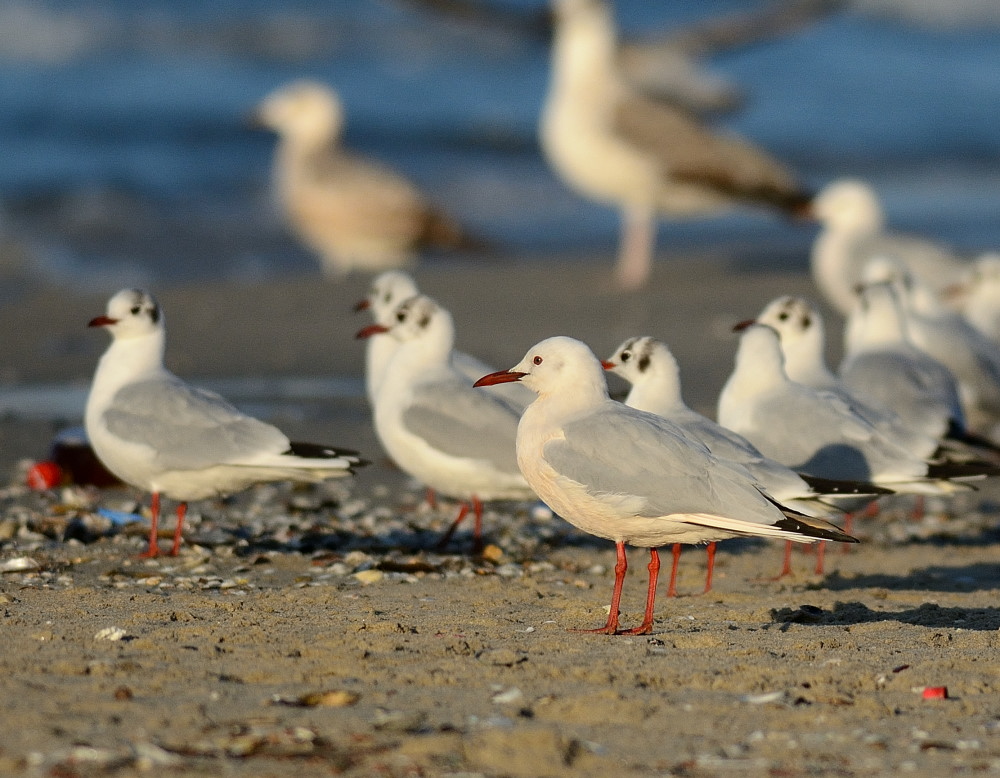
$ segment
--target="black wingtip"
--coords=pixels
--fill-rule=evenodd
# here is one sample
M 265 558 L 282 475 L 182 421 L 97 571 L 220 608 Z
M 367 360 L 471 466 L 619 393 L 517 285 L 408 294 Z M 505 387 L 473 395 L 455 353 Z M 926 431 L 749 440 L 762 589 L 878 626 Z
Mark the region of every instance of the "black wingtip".
M 808 523 L 794 515 L 786 515 L 785 518 L 777 522 L 774 526 L 782 529 L 822 540 L 828 540 L 849 543 L 860 543 L 858 539 L 847 534 L 831 524 L 827 527 L 821 527 Z
M 976 461 L 961 462 L 947 460 L 939 462 L 933 462 L 928 465 L 927 477 L 933 479 L 941 479 L 945 480 L 954 479 L 979 478 L 1000 475 L 1000 466 L 990 462 Z
M 866 482 L 854 481 L 845 481 L 818 477 L 799 473 L 800 477 L 816 492 L 821 495 L 847 495 L 870 496 L 893 494 L 894 490 Z
M 354 450 L 319 444 L 292 441 L 286 454 L 311 459 L 331 459 L 344 458 L 350 460 L 352 473 L 354 467 L 359 467 L 369 465 L 370 461 L 364 459 Z

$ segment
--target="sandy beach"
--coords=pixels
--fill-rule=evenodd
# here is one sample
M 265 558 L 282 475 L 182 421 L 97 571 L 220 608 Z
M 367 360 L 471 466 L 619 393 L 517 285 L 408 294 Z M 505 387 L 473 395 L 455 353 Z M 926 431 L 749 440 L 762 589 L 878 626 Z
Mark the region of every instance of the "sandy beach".
M 604 623 L 613 577 L 613 544 L 589 537 L 533 505 L 491 505 L 484 522 L 488 549 L 473 558 L 466 530 L 444 552 L 433 549 L 455 506 L 427 507 L 421 488 L 396 471 L 380 451 L 362 395 L 348 392 L 341 397 L 293 402 L 278 397 L 260 406 L 291 436 L 357 448 L 373 462 L 353 480 L 306 488 L 263 486 L 225 501 L 195 504 L 180 557 L 140 560 L 145 528 L 139 523 L 116 528 L 96 508 L 129 512 L 148 505 L 148 496 L 126 489 L 62 489 L 34 494 L 21 485 L 23 461 L 46 458 L 53 433 L 80 418 L 30 418 L 7 411 L 0 423 L 0 601 L 4 618 L 0 774 L 14 776 L 181 775 L 596 776 L 600 775 L 753 776 L 983 775 L 1000 770 L 1000 616 L 996 487 L 930 506 L 926 517 L 913 521 L 904 502 L 856 525 L 860 546 L 827 549 L 825 574 L 814 573 L 815 554 L 795 552 L 795 575 L 778 581 L 780 544 L 736 540 L 721 544 L 713 592 L 703 596 L 704 553 L 691 547 L 682 554 L 678 598 L 659 597 L 653 636 L 609 637 L 571 632 Z M 649 333 L 667 341 L 678 358 L 688 404 L 711 415 L 738 343 L 729 328 L 780 293 L 816 296 L 802 261 L 804 242 L 765 262 L 752 255 L 732 260 L 721 250 L 658 262 L 649 288 L 627 296 L 612 289 L 610 257 L 529 263 L 426 263 L 415 272 L 420 287 L 453 311 L 459 347 L 500 368 L 510 367 L 534 342 L 554 334 L 573 335 L 605 357 L 624 337 Z M 360 388 L 364 346 L 352 337 L 366 320 L 350 311 L 368 284 L 361 276 L 336 285 L 311 274 L 268 283 L 223 283 L 153 289 L 167 315 L 167 365 L 190 381 L 336 376 Z M 24 282 L 0 304 L 0 381 L 3 387 L 86 386 L 107 339 L 85 326 L 116 289 L 82 295 L 40 282 Z M 623 601 L 623 622 L 638 623 L 645 593 L 646 553 L 635 548 Z

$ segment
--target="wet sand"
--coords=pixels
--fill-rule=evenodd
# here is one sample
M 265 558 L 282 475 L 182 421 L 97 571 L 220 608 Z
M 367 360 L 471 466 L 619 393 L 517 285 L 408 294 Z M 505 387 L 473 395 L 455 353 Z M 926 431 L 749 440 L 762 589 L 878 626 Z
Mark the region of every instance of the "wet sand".
M 426 507 L 421 492 L 382 457 L 362 397 L 333 400 L 272 404 L 272 420 L 294 436 L 356 447 L 374 461 L 354 480 L 314 488 L 260 487 L 228 501 L 196 504 L 180 557 L 137 560 L 145 541 L 141 524 L 113 530 L 95 509 L 133 510 L 149 499 L 126 489 L 29 492 L 20 486 L 19 461 L 45 457 L 53 431 L 79 419 L 24 419 L 11 414 L 0 420 L 0 470 L 10 484 L 0 496 L 0 599 L 4 616 L 0 772 L 5 775 L 608 775 L 938 775 L 1000 770 L 999 569 L 995 486 L 947 504 L 932 502 L 925 518 L 910 520 L 904 503 L 856 526 L 863 543 L 846 553 L 828 548 L 824 575 L 814 573 L 815 555 L 796 551 L 794 576 L 776 582 L 780 544 L 736 540 L 721 544 L 713 592 L 703 596 L 704 554 L 689 547 L 682 556 L 678 599 L 668 599 L 662 585 L 652 637 L 607 637 L 570 631 L 603 625 L 613 580 L 614 548 L 529 505 L 493 505 L 484 522 L 489 546 L 482 557 L 471 557 L 467 532 L 442 551 L 433 549 L 455 506 Z M 678 357 L 688 403 L 709 413 L 731 366 L 736 340 L 728 328 L 780 293 L 814 294 L 804 271 L 738 271 L 717 255 L 659 263 L 650 289 L 627 297 L 611 290 L 605 263 L 428 265 L 416 272 L 420 286 L 453 310 L 460 347 L 499 367 L 510 367 L 535 342 L 554 333 L 579 337 L 604 356 L 626 336 L 651 333 L 668 341 Z M 168 365 L 188 379 L 361 375 L 363 346 L 352 338 L 364 321 L 349 311 L 366 286 L 362 278 L 331 285 L 310 276 L 276 283 L 157 289 L 168 323 Z M 87 383 L 107 336 L 84 327 L 112 292 L 85 296 L 38 284 L 0 307 L 0 376 L 6 384 Z M 627 627 L 641 618 L 647 556 L 633 549 L 621 615 Z M 924 698 L 927 688 L 947 687 L 947 699 Z

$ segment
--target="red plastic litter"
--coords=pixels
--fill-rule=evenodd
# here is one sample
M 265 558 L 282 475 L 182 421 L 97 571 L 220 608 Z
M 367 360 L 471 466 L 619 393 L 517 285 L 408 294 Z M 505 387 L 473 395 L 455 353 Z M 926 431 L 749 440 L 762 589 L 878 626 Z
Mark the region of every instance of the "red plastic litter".
M 922 694 L 923 699 L 944 699 L 948 698 L 947 686 L 939 686 L 937 687 L 925 687 Z
M 62 479 L 62 471 L 57 463 L 50 461 L 41 461 L 33 465 L 28 471 L 26 479 L 27 484 L 31 489 L 38 490 L 44 490 L 53 488 L 61 483 Z

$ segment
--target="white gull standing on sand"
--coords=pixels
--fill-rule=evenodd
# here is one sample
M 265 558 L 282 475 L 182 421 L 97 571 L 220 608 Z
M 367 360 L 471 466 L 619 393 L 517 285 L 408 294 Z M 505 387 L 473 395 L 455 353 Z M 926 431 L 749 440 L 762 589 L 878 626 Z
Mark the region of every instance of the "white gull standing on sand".
M 404 301 L 419 294 L 416 282 L 410 274 L 401 270 L 387 270 L 374 278 L 365 297 L 355 305 L 355 311 L 368 310 L 371 314 L 375 324 L 390 328 L 394 324 L 398 306 Z M 365 376 L 366 384 L 366 395 L 373 406 L 387 366 L 401 343 L 399 339 L 390 337 L 373 337 L 367 339 Z M 472 381 L 494 369 L 473 356 L 461 351 L 453 350 L 451 356 L 452 367 Z M 533 399 L 532 393 L 525 387 L 516 384 L 494 388 L 493 393 L 519 412 Z
M 966 320 L 976 329 L 993 342 L 1000 344 L 1000 253 L 990 252 L 979 257 L 956 284 L 944 292 L 950 301 L 954 301 Z
M 851 311 L 855 296 L 855 286 L 861 281 L 866 263 L 874 257 L 885 256 L 900 262 L 936 293 L 958 280 L 968 265 L 968 261 L 942 245 L 922 237 L 890 231 L 886 225 L 886 216 L 875 192 L 866 182 L 855 179 L 840 179 L 829 184 L 819 192 L 813 202 L 813 213 L 822 225 L 811 250 L 811 270 L 814 282 L 828 302 L 845 317 Z
M 888 281 L 866 285 L 860 289 L 857 302 L 848 319 L 846 353 L 839 369 L 842 379 L 850 391 L 874 407 L 890 409 L 908 425 L 940 441 L 947 446 L 954 442 L 988 447 L 988 442 L 973 439 L 967 431 L 957 380 L 944 364 L 913 344 L 908 333 L 907 323 L 894 287 Z
M 743 465 L 766 490 L 769 495 L 783 505 L 813 516 L 829 515 L 831 509 L 839 509 L 842 500 L 847 500 L 851 504 L 860 499 L 867 502 L 891 490 L 869 484 L 842 482 L 799 475 L 784 465 L 763 455 L 750 441 L 688 407 L 682 398 L 678 365 L 666 344 L 650 336 L 626 339 L 603 364 L 604 368 L 622 377 L 632 385 L 625 402 L 627 406 L 662 416 L 673 422 L 683 434 L 705 445 L 715 456 Z M 711 589 L 715 544 L 711 542 L 708 546 L 708 564 L 705 593 Z M 675 543 L 668 596 L 675 594 L 675 577 L 680 545 Z
M 944 494 L 966 487 L 949 479 L 989 475 L 995 468 L 964 465 L 949 461 L 931 461 L 908 450 L 867 421 L 847 402 L 836 395 L 791 381 L 785 372 L 778 333 L 767 325 L 744 323 L 733 372 L 723 388 L 718 403 L 718 419 L 720 423 L 744 436 L 766 455 L 799 472 L 827 478 L 869 482 L 900 492 L 923 494 Z
M 164 368 L 165 328 L 161 308 L 147 292 L 129 289 L 120 291 L 109 300 L 105 314 L 92 319 L 89 326 L 106 328 L 114 339 L 98 363 L 85 408 L 85 428 L 93 450 L 108 470 L 126 483 L 152 493 L 152 523 L 148 549 L 143 556 L 156 557 L 160 495 L 179 501 L 171 556 L 178 553 L 187 501 L 228 495 L 260 482 L 291 481 L 314 482 L 347 476 L 364 463 L 354 452 L 327 446 L 291 442 L 279 429 L 243 414 L 218 395 L 187 384 Z
M 851 542 L 855 540 L 831 524 L 779 505 L 741 465 L 723 460 L 682 434 L 673 423 L 660 416 L 633 409 L 609 398 L 603 365 L 585 344 L 568 337 L 553 337 L 536 344 L 512 369 L 483 376 L 476 385 L 521 381 L 538 395 L 522 415 L 517 432 L 517 461 L 525 477 L 548 507 L 581 530 L 615 542 L 617 559 L 613 595 L 606 625 L 593 631 L 608 634 L 648 634 L 652 629 L 660 546 L 677 542 L 702 543 L 734 537 L 763 536 L 810 542 L 822 538 Z M 650 548 L 649 579 L 644 617 L 640 627 L 619 631 L 619 607 L 627 564 L 625 544 Z
M 684 110 L 641 96 L 624 83 L 615 67 L 616 35 L 610 7 L 604 0 L 553 0 L 556 17 L 550 84 L 540 123 L 540 141 L 549 164 L 572 189 L 593 200 L 614 205 L 622 210 L 621 245 L 616 270 L 617 282 L 626 289 L 643 286 L 651 270 L 657 213 L 672 217 L 696 217 L 716 214 L 740 204 L 773 206 L 794 214 L 807 213 L 810 199 L 783 165 L 743 140 L 710 131 Z
M 931 457 L 938 448 L 939 438 L 928 434 L 919 427 L 910 425 L 889 407 L 881 405 L 874 407 L 856 394 L 836 375 L 828 368 L 825 357 L 825 327 L 822 315 L 816 306 L 801 297 L 781 296 L 768 303 L 757 316 L 756 323 L 768 325 L 778 332 L 785 372 L 790 380 L 835 395 L 855 412 L 896 443 L 923 457 Z
M 515 452 L 515 439 L 519 415 L 497 397 L 473 389 L 473 382 L 457 371 L 450 362 L 455 330 L 450 314 L 425 295 L 408 298 L 397 307 L 392 326 L 373 324 L 359 332 L 360 337 L 394 337 L 400 343 L 388 365 L 373 408 L 375 430 L 386 452 L 401 469 L 436 492 L 464 501 L 460 513 L 440 542 L 442 546 L 465 517 L 471 503 L 475 518 L 474 540 L 477 550 L 481 545 L 482 500 L 535 500 L 535 495 L 518 469 Z
M 906 322 L 907 331 L 914 344 L 947 366 L 958 381 L 963 408 L 969 429 L 992 436 L 1000 420 L 1000 347 L 970 325 L 962 315 L 946 307 L 932 290 L 895 258 L 879 256 L 867 263 L 863 271 L 863 280 L 867 283 L 886 281 L 892 284 L 898 296 Z
M 256 122 L 279 133 L 273 176 L 279 202 L 292 228 L 303 243 L 319 255 L 325 274 L 338 277 L 352 270 L 374 271 L 411 264 L 422 247 L 458 248 L 465 240 L 458 226 L 430 203 L 412 182 L 385 165 L 346 150 L 341 145 L 343 110 L 337 94 L 325 85 L 310 81 L 295 81 L 275 91 L 262 101 L 255 112 Z

